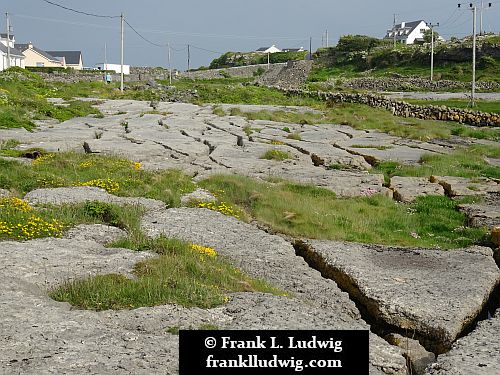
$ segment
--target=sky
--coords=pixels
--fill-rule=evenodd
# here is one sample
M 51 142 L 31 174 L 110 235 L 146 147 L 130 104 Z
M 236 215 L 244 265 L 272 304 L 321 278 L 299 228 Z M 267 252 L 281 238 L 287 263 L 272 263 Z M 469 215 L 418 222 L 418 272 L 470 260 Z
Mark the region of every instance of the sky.
M 472 13 L 467 2 L 458 9 L 456 0 L 393 0 L 371 1 L 351 0 L 347 1 L 327 0 L 187 0 L 180 1 L 154 0 L 49 0 L 55 3 L 87 13 L 118 18 L 106 18 L 89 16 L 62 9 L 43 0 L 0 0 L 0 10 L 3 16 L 0 25 L 2 32 L 6 32 L 6 11 L 8 13 L 17 44 L 31 42 L 37 47 L 44 50 L 82 50 L 85 66 L 91 67 L 104 61 L 105 49 L 108 63 L 120 63 L 120 13 L 126 19 L 124 49 L 125 63 L 134 66 L 168 66 L 167 43 L 171 45 L 172 66 L 180 70 L 187 70 L 187 45 L 190 45 L 191 68 L 209 65 L 210 61 L 228 51 L 252 51 L 260 47 L 274 45 L 280 48 L 308 47 L 311 37 L 313 50 L 325 44 L 325 34 L 328 29 L 329 45 L 335 45 L 341 35 L 358 34 L 383 37 L 387 29 L 392 28 L 394 13 L 398 23 L 414 21 L 421 19 L 434 24 L 440 22 L 438 32 L 447 39 L 453 36 L 462 37 L 472 33 Z M 492 0 L 492 7 L 483 12 L 483 30 L 500 33 L 500 0 Z

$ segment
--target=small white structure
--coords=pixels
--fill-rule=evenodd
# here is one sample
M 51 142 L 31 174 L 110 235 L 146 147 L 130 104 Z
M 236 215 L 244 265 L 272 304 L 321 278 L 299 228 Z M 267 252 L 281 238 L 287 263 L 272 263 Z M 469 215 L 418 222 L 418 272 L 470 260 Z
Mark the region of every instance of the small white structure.
M 273 53 L 282 52 L 282 50 L 278 48 L 274 45 L 273 45 L 269 47 L 262 47 L 256 50 L 256 52 L 263 53 Z
M 419 20 L 420 21 L 407 22 L 403 22 L 400 24 L 395 25 L 392 29 L 388 30 L 384 38 L 388 40 L 392 40 L 396 39 L 396 42 L 400 43 L 407 44 L 423 43 L 424 32 L 430 29 L 427 25 L 425 21 Z
M 119 74 L 121 74 L 121 64 L 100 63 L 95 65 L 95 68 L 99 70 L 109 71 L 113 71 Z M 130 73 L 130 65 L 123 65 L 123 74 L 125 75 L 129 75 Z
M 15 40 L 13 35 L 9 35 L 9 39 L 7 34 L 0 34 L 0 71 L 4 70 L 10 67 L 18 67 L 25 68 L 25 57 L 22 52 L 15 48 Z M 8 57 L 10 52 L 10 62 L 9 64 Z

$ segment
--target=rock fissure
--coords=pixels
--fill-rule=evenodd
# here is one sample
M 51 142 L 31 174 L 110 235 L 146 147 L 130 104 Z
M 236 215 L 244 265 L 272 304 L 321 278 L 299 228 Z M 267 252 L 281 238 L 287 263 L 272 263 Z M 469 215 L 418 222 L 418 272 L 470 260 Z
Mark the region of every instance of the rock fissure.
M 408 282 L 402 277 L 395 277 L 398 273 L 389 273 L 380 276 L 380 282 L 387 284 L 381 286 L 375 283 L 372 287 L 359 273 L 355 266 L 347 271 L 343 263 L 346 259 L 336 261 L 328 256 L 328 251 L 320 246 L 326 242 L 314 241 L 313 245 L 303 241 L 296 241 L 294 245 L 297 255 L 302 256 L 309 265 L 320 272 L 324 277 L 334 280 L 341 289 L 349 294 L 350 298 L 355 302 L 364 320 L 370 324 L 373 332 L 383 337 L 389 333 L 398 333 L 404 336 L 416 337 L 427 350 L 436 354 L 447 353 L 455 340 L 473 331 L 477 323 L 491 315 L 498 306 L 498 287 L 500 278 L 497 270 L 491 269 L 491 258 L 487 261 L 490 280 L 485 288 L 478 287 L 474 294 L 476 309 L 469 309 L 459 305 L 450 307 L 448 314 L 454 314 L 453 310 L 457 310 L 457 316 L 448 316 L 440 312 L 433 319 L 426 318 L 425 305 L 420 312 L 418 301 L 409 301 L 406 305 L 397 294 L 390 296 L 384 296 L 386 286 L 397 284 L 401 287 Z M 386 249 L 373 246 L 364 253 L 372 262 L 394 262 L 393 267 L 397 269 L 406 258 L 409 263 L 402 268 L 409 267 L 414 271 L 426 266 L 429 261 L 438 261 L 439 259 L 426 258 L 420 251 L 416 250 L 412 253 L 412 249 Z M 440 294 L 446 291 L 446 286 L 436 286 L 436 291 L 426 289 L 433 284 L 431 281 L 429 284 L 415 285 L 407 285 L 424 295 L 429 294 L 438 298 Z M 380 258 L 375 253 L 394 252 L 402 253 L 401 259 L 390 260 L 385 255 Z M 476 258 L 486 256 L 471 251 L 472 256 Z M 374 268 L 378 268 L 378 264 L 373 264 Z M 406 271 L 398 274 L 404 275 Z M 460 253 L 466 254 L 467 250 Z M 384 266 L 390 267 L 391 263 Z M 370 252 L 376 252 L 370 256 Z M 353 251 L 348 249 L 344 251 Z

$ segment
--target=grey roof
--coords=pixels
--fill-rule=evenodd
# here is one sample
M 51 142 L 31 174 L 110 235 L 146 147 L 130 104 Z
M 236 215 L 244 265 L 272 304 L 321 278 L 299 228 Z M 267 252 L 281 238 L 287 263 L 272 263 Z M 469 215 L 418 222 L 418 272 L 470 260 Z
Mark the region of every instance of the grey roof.
M 59 60 L 55 57 L 44 51 L 32 45 L 32 50 L 36 52 L 49 60 L 56 62 L 59 62 Z M 23 52 L 29 49 L 29 44 L 15 44 L 15 48 Z
M 46 53 L 55 57 L 64 57 L 65 59 L 66 64 L 76 65 L 80 64 L 81 55 L 82 55 L 81 51 L 46 51 Z
M 419 21 L 406 22 L 405 24 L 405 28 L 410 28 L 412 32 L 421 22 L 426 22 L 422 20 L 417 20 Z M 401 29 L 402 27 L 402 23 L 401 23 L 397 25 L 396 26 L 397 29 Z
M 385 38 L 390 38 L 392 39 L 394 37 L 389 37 L 389 33 L 392 32 L 402 30 L 408 30 L 408 34 L 409 34 L 414 31 L 417 26 L 422 22 L 426 23 L 425 22 L 424 20 L 417 20 L 419 21 L 405 22 L 404 28 L 403 26 L 402 28 L 402 23 L 398 24 L 395 25 L 392 29 L 388 30 L 387 34 L 386 34 Z M 408 35 L 396 35 L 396 40 L 405 40 L 407 36 Z
M 15 48 L 12 48 L 11 46 L 10 51 L 11 56 L 20 57 L 25 57 L 22 52 Z M 0 43 L 0 50 L 3 54 L 7 54 L 8 52 L 8 48 L 2 43 Z
M 260 48 L 255 51 L 260 52 L 265 51 L 271 47 L 262 47 Z

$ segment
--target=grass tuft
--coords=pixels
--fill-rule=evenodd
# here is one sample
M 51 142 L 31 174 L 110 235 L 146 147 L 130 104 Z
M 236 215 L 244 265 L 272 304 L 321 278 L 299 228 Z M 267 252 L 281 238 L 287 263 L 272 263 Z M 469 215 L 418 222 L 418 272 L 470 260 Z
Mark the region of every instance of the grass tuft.
M 50 297 L 58 301 L 70 303 L 74 306 L 84 309 L 102 310 L 113 309 L 129 309 L 173 303 L 188 307 L 212 308 L 223 304 L 229 301 L 228 293 L 237 292 L 260 292 L 286 295 L 283 291 L 272 287 L 262 281 L 256 280 L 246 275 L 239 269 L 234 267 L 226 261 L 215 254 L 215 250 L 177 240 L 161 237 L 150 241 L 148 250 L 158 252 L 160 256 L 138 263 L 133 270 L 134 279 L 119 274 L 101 275 L 85 280 L 79 280 L 66 283 L 50 292 Z M 172 329 L 174 335 L 176 330 Z

